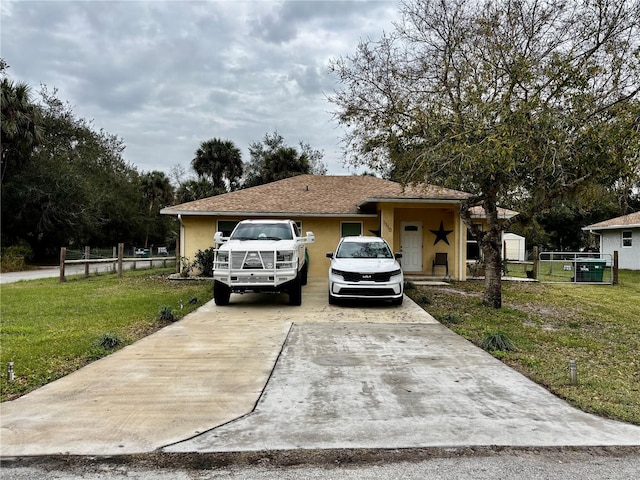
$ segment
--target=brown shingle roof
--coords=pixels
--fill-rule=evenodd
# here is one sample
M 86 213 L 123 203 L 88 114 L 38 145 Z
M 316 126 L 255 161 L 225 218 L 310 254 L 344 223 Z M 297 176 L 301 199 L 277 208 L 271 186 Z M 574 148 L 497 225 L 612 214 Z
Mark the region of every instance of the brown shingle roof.
M 640 227 L 640 212 L 636 212 L 627 215 L 614 218 L 590 225 L 586 227 L 583 227 L 583 230 L 600 230 L 620 228 L 629 227 Z
M 240 213 L 318 215 L 361 214 L 372 202 L 389 200 L 460 201 L 471 196 L 465 192 L 429 185 L 404 187 L 398 183 L 370 176 L 346 176 L 300 175 L 267 184 L 165 208 L 161 213 L 191 215 Z

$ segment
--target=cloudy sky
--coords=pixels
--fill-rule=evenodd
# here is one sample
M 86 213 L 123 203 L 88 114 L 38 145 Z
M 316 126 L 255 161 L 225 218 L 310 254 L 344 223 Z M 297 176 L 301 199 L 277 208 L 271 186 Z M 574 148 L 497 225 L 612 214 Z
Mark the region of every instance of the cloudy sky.
M 58 97 L 71 103 L 77 116 L 93 121 L 95 126 L 124 139 L 126 160 L 142 171 L 161 170 L 169 174 L 172 166 L 181 165 L 187 169 L 200 142 L 213 138 L 231 139 L 241 150 L 244 162 L 249 160 L 248 145 L 277 130 L 290 146 L 297 146 L 300 140 L 323 152 L 329 174 L 348 174 L 353 172 L 342 164 L 341 143 L 342 129 L 331 117 L 332 106 L 327 99 L 337 85 L 327 69 L 330 59 L 353 54 L 360 39 L 377 39 L 385 31 L 390 32 L 398 15 L 398 1 L 321 1 L 305 0 L 283 1 L 262 0 L 190 1 L 165 0 L 145 1 L 59 1 L 3 0 L 1 4 L 1 55 L 9 65 L 9 78 L 29 83 L 36 94 L 41 83 L 58 90 Z

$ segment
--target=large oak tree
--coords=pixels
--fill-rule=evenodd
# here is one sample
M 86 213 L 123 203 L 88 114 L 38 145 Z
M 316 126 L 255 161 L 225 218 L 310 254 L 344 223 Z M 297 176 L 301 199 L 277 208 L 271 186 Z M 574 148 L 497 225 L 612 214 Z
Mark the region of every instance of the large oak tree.
M 640 144 L 638 94 L 640 87 L 640 5 L 638 0 L 585 0 L 577 1 L 537 0 L 408 0 L 401 3 L 402 20 L 380 40 L 361 42 L 354 55 L 332 61 L 331 67 L 341 85 L 330 99 L 336 107 L 336 119 L 348 128 L 345 140 L 348 163 L 392 174 L 398 181 L 437 183 L 471 192 L 474 196 L 461 207 L 461 215 L 480 243 L 487 268 L 483 302 L 498 309 L 501 305 L 501 233 L 515 222 L 523 222 L 552 205 L 554 200 L 597 184 L 610 185 L 638 174 Z M 470 208 L 483 206 L 489 227 L 481 231 L 471 220 Z M 521 207 L 520 214 L 508 220 L 498 216 L 498 204 L 513 205 L 515 199 Z

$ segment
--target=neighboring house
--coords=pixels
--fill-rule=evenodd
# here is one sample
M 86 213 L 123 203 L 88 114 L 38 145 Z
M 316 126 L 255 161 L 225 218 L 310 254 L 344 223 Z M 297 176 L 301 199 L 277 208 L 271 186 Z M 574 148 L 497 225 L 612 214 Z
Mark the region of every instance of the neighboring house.
M 601 254 L 608 254 L 613 256 L 613 251 L 618 251 L 619 268 L 634 270 L 640 270 L 640 212 L 636 212 L 624 216 L 618 217 L 584 227 L 581 229 L 599 235 L 599 250 Z
M 288 218 L 298 222 L 302 232 L 312 231 L 315 235 L 315 244 L 308 245 L 310 276 L 326 276 L 329 263 L 325 253 L 334 250 L 340 238 L 347 235 L 376 235 L 385 238 L 396 252 L 403 252 L 402 265 L 406 273 L 445 276 L 446 268 L 434 265 L 437 253 L 446 255 L 449 277 L 463 281 L 467 275 L 467 250 L 474 251 L 474 241 L 468 239 L 466 227 L 459 213 L 460 203 L 470 197 L 469 193 L 428 185 L 408 186 L 370 176 L 344 176 L 300 175 L 278 181 L 162 209 L 161 214 L 176 215 L 180 222 L 180 255 L 192 260 L 198 250 L 204 250 L 212 246 L 214 233 L 219 230 L 228 235 L 239 220 L 250 218 Z M 483 222 L 483 215 L 474 211 L 479 224 Z M 516 212 L 501 210 L 511 216 Z

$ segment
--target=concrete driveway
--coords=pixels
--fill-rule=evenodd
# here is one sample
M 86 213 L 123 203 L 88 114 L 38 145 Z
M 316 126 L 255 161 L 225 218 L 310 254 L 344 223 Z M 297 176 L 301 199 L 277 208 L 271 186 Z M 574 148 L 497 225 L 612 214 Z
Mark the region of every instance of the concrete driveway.
M 165 329 L 19 399 L 0 405 L 1 456 L 64 454 L 103 455 L 141 453 L 159 450 L 170 452 L 205 452 L 302 448 L 385 448 L 492 445 L 539 446 L 640 445 L 640 427 L 614 422 L 580 412 L 439 324 L 407 298 L 403 306 L 328 306 L 325 279 L 313 279 L 303 290 L 303 307 L 288 307 L 286 295 L 232 295 L 229 307 L 217 307 L 212 301 Z

